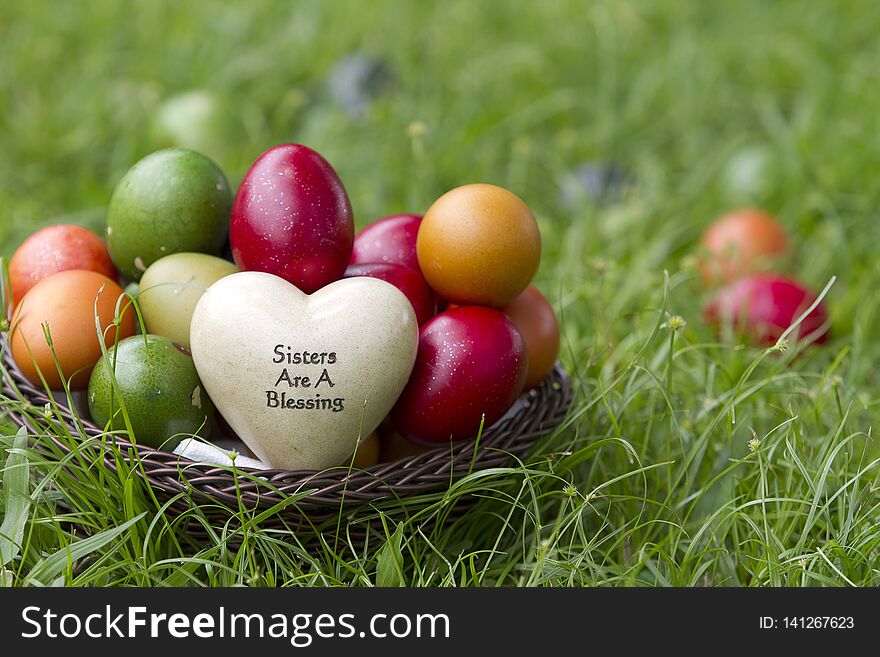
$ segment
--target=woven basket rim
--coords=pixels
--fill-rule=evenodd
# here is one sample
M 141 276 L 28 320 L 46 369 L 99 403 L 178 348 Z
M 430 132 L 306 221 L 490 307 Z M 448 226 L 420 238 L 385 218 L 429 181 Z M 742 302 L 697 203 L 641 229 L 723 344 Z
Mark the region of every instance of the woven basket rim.
M 171 452 L 134 444 L 124 437 L 105 432 L 89 419 L 81 417 L 65 403 L 55 400 L 64 423 L 72 433 L 88 439 L 112 440 L 129 463 L 138 462 L 140 467 L 136 469 L 159 494 L 167 499 L 186 493 L 205 501 L 230 503 L 235 509 L 242 499 L 255 509 L 270 508 L 293 495 L 301 496 L 296 505 L 299 512 L 329 510 L 336 514 L 341 506 L 350 507 L 447 490 L 451 484 L 474 471 L 507 465 L 519 458 L 525 458 L 539 439 L 553 431 L 565 418 L 573 397 L 571 381 L 562 366 L 557 364 L 549 376 L 539 385 L 523 394 L 505 417 L 483 431 L 477 443 L 473 438 L 452 442 L 396 461 L 380 463 L 360 470 L 339 466 L 319 471 L 309 470 L 259 469 L 203 463 Z M 27 380 L 13 360 L 8 347 L 8 335 L 0 339 L 6 367 L 2 383 L 3 394 L 12 399 L 17 399 L 16 387 L 28 403 L 39 408 L 50 402 L 50 397 Z M 7 407 L 6 412 L 17 423 L 39 432 L 26 414 Z M 117 468 L 111 449 L 102 448 L 104 465 L 115 472 Z M 70 452 L 70 446 L 52 435 L 52 443 L 63 452 Z

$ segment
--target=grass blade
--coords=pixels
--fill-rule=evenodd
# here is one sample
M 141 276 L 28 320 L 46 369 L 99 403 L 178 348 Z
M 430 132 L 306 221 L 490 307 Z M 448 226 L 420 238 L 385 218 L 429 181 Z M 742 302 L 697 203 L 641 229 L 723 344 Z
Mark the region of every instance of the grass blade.
M 31 571 L 28 580 L 30 582 L 48 585 L 63 573 L 71 563 L 84 557 L 110 543 L 145 516 L 146 511 L 119 526 L 102 532 L 72 544 L 65 549 L 58 550 L 35 565 Z
M 6 566 L 19 555 L 30 508 L 28 459 L 24 451 L 27 446 L 27 432 L 23 426 L 16 434 L 11 452 L 4 467 L 2 480 L 3 486 L 5 515 L 0 530 L 0 567 Z
M 380 587 L 397 587 L 404 586 L 403 563 L 403 556 L 401 550 L 403 523 L 400 523 L 380 550 L 378 555 L 377 562 L 376 584 Z

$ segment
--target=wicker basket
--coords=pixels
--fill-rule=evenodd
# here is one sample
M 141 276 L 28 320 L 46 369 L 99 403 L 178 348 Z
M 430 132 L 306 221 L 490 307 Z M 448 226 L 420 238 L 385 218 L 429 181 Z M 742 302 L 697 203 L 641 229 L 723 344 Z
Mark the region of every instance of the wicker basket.
M 559 365 L 543 383 L 524 394 L 505 417 L 484 431 L 479 441 L 464 440 L 394 462 L 382 463 L 360 471 L 336 467 L 323 471 L 256 470 L 241 468 L 236 478 L 232 469 L 197 463 L 177 454 L 134 445 L 118 436 L 113 439 L 127 462 L 140 461 L 134 470 L 147 479 L 160 503 L 173 500 L 168 509 L 180 514 L 193 504 L 204 505 L 206 515 L 213 521 L 225 522 L 243 507 L 258 512 L 282 505 L 282 509 L 266 515 L 260 526 L 266 528 L 320 531 L 329 527 L 337 528 L 342 518 L 348 540 L 363 540 L 380 511 L 389 518 L 408 517 L 432 502 L 431 494 L 443 494 L 454 482 L 474 471 L 507 466 L 528 455 L 538 439 L 552 432 L 565 416 L 572 400 L 571 381 Z M 26 380 L 4 348 L 7 373 L 2 388 L 5 396 L 14 400 L 20 395 L 29 403 L 40 409 L 50 398 Z M 75 420 L 75 412 L 59 403 L 62 416 L 72 434 L 99 438 L 104 432 L 86 419 Z M 13 408 L 7 408 L 8 416 L 36 433 L 41 433 L 31 418 Z M 461 498 L 443 518 L 447 521 L 465 511 L 473 500 Z M 115 453 L 106 449 L 102 459 L 109 470 L 116 471 Z M 43 444 L 43 450 L 69 452 L 69 445 L 52 437 L 56 448 Z

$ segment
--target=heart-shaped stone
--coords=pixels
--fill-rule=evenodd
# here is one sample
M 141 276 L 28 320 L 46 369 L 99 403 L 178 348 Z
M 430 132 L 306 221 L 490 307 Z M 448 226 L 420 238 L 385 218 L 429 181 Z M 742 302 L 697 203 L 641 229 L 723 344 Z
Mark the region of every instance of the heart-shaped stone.
M 318 469 L 338 465 L 354 452 L 359 435 L 365 437 L 375 430 L 397 400 L 411 373 L 418 349 L 418 331 L 415 314 L 407 298 L 394 286 L 374 278 L 352 278 L 335 282 L 308 296 L 283 279 L 263 272 L 241 272 L 225 277 L 208 288 L 195 309 L 190 334 L 193 359 L 206 391 L 231 427 L 260 459 L 279 469 Z

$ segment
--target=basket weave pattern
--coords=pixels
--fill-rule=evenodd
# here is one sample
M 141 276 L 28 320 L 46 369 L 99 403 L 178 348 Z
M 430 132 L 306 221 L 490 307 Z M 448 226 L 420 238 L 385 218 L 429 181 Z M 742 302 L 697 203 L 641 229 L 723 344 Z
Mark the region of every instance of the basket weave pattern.
M 338 516 L 342 508 L 347 512 L 378 502 L 444 491 L 455 481 L 473 471 L 512 465 L 515 458 L 525 458 L 539 438 L 550 433 L 564 418 L 572 399 L 571 383 L 563 369 L 558 366 L 545 381 L 522 396 L 513 412 L 483 432 L 478 443 L 472 440 L 459 441 L 393 462 L 381 463 L 363 470 L 351 470 L 341 467 L 321 471 L 255 470 L 240 468 L 240 472 L 253 476 L 235 477 L 231 469 L 196 462 L 172 453 L 141 446 L 136 448 L 128 441 L 115 435 L 113 439 L 127 460 L 139 459 L 138 472 L 144 474 L 160 501 L 167 501 L 185 491 L 192 500 L 219 503 L 233 510 L 240 508 L 239 500 L 248 508 L 258 511 L 268 509 L 292 495 L 302 496 L 283 510 L 284 518 L 268 519 L 269 524 L 289 527 L 305 521 L 313 525 Z M 23 377 L 6 349 L 6 367 L 9 377 L 4 377 L 2 389 L 5 396 L 16 399 L 16 387 L 26 401 L 39 408 L 51 401 L 45 391 L 34 386 Z M 76 412 L 58 402 L 62 417 L 72 434 L 95 438 L 103 437 L 104 432 L 86 419 L 76 419 Z M 29 418 L 12 407 L 6 411 L 13 420 L 35 432 L 40 431 Z M 116 466 L 113 454 L 106 449 L 103 460 L 107 468 L 115 472 Z M 181 497 L 170 508 L 184 509 L 188 506 Z M 63 451 L 69 451 L 69 446 L 53 437 L 53 442 Z

